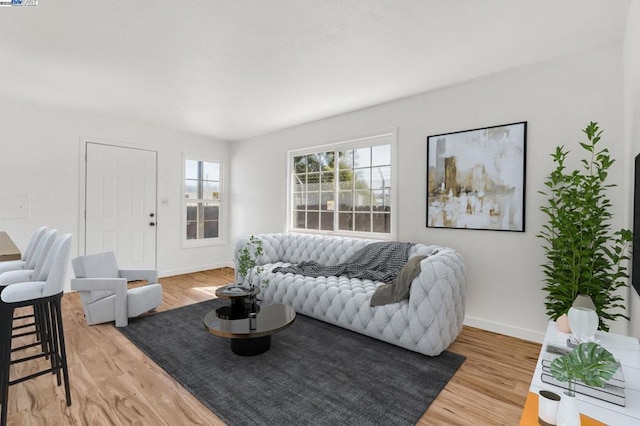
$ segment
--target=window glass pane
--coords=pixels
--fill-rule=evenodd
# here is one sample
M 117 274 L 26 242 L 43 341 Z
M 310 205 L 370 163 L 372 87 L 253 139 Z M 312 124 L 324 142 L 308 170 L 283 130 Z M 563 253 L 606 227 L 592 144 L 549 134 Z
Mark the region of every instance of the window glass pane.
M 319 213 L 317 212 L 308 212 L 307 215 L 307 224 L 306 229 L 312 229 L 316 230 L 319 229 Z
M 320 155 L 318 154 L 311 154 L 307 156 L 307 168 L 308 172 L 316 172 L 320 171 Z
M 322 212 L 321 215 L 321 224 L 320 229 L 323 230 L 333 230 L 334 228 L 334 223 L 333 225 L 334 217 L 334 213 L 332 212 Z
M 355 170 L 355 190 L 362 189 L 367 189 L 371 188 L 371 171 L 370 167 L 365 169 L 361 169 Z
M 381 145 L 372 147 L 372 155 L 371 166 L 391 165 L 391 145 Z
M 191 202 L 191 201 L 187 203 L 187 221 L 197 221 L 198 215 L 198 203 L 196 202 Z
M 306 198 L 305 193 L 294 193 L 293 207 L 296 210 L 304 209 L 306 205 Z
M 372 191 L 373 197 L 372 201 L 373 211 L 380 211 L 380 212 L 384 211 L 389 212 L 390 210 L 390 190 L 376 190 Z
M 373 214 L 373 232 L 389 233 L 391 228 L 390 223 L 390 214 Z
M 306 178 L 306 174 L 298 174 L 294 175 L 294 191 L 299 192 L 305 191 L 306 189 L 306 182 L 307 182 Z
M 298 212 L 294 212 L 295 220 L 295 227 L 298 228 L 305 228 L 306 224 L 306 213 L 303 211 L 296 211 Z
M 219 218 L 219 203 L 203 203 L 204 216 L 204 220 L 218 220 Z
M 202 175 L 203 180 L 216 181 L 220 180 L 220 163 L 203 162 L 203 177 Z
M 307 191 L 319 191 L 320 187 L 320 173 L 309 173 L 307 176 Z
M 185 178 L 188 179 L 198 179 L 198 161 L 190 160 L 186 160 L 185 163 Z
M 220 182 L 203 181 L 203 188 L 202 199 L 220 199 Z
M 352 190 L 353 188 L 353 174 L 351 170 L 346 170 L 339 172 L 339 189 L 342 190 Z
M 320 193 L 318 192 L 311 192 L 307 193 L 307 209 L 310 210 L 319 210 L 320 198 Z
M 306 156 L 297 156 L 295 157 L 294 158 L 294 172 L 297 173 L 305 173 L 306 171 Z
M 321 167 L 323 171 L 334 170 L 335 164 L 334 165 L 335 157 L 335 153 L 331 151 L 327 152 L 322 153 L 321 161 Z
M 205 221 L 204 224 L 204 238 L 217 238 L 219 235 L 219 223 L 216 219 L 215 221 Z
M 353 230 L 353 214 L 351 213 L 340 213 L 339 216 L 339 229 L 342 230 L 346 230 L 350 231 Z
M 354 159 L 354 168 L 365 167 L 371 167 L 371 148 L 367 148 L 363 148 L 355 150 L 353 155 Z
M 351 192 L 342 192 L 342 190 L 339 194 L 339 210 L 342 211 L 352 211 L 353 209 L 353 193 Z
M 372 189 L 379 189 L 390 188 L 391 184 L 391 168 L 387 166 L 388 167 L 378 167 L 372 168 Z
M 334 172 L 324 172 L 321 177 L 322 181 L 321 189 L 324 191 L 333 191 L 334 189 L 334 176 L 335 178 Z
M 355 223 L 354 230 L 364 232 L 371 232 L 371 214 L 367 213 L 355 213 L 354 218 L 355 216 Z
M 371 191 L 356 191 L 355 196 L 355 201 L 354 203 L 356 211 L 369 211 L 371 204 Z
M 339 152 L 339 168 L 342 169 L 349 169 L 353 168 L 353 151 L 351 150 L 347 150 L 349 151 L 345 151 Z
M 334 210 L 335 208 L 335 204 L 334 200 L 335 196 L 334 192 L 322 192 L 321 195 L 321 210 Z
M 197 239 L 197 222 L 195 221 L 187 221 L 186 228 L 186 237 L 188 240 Z
M 198 181 L 190 180 L 186 180 L 185 183 L 185 198 L 192 199 L 197 199 L 198 197 Z

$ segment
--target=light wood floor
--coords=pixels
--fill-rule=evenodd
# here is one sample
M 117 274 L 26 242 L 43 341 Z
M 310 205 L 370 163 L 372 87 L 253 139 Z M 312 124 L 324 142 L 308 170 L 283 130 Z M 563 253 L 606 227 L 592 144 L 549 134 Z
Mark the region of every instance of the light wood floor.
M 63 387 L 56 387 L 53 376 L 47 375 L 9 387 L 9 424 L 14 425 L 218 425 L 223 424 L 218 418 L 117 331 L 111 323 L 87 327 L 77 293 L 63 296 L 63 309 L 67 351 L 69 362 L 72 402 L 70 408 L 65 405 Z M 467 356 L 466 361 L 420 420 L 419 425 L 518 425 L 535 365 L 540 345 L 472 328 L 465 327 L 461 335 L 448 350 Z M 164 302 L 158 310 L 162 311 L 212 298 L 216 288 L 233 281 L 233 271 L 220 269 L 160 279 L 164 289 Z M 12 369 L 12 377 L 37 370 L 38 362 L 20 364 Z

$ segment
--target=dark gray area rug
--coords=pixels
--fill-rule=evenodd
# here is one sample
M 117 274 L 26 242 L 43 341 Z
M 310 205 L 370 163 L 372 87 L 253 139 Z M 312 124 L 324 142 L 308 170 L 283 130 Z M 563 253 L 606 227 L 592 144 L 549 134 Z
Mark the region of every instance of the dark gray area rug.
M 437 357 L 427 357 L 299 314 L 293 325 L 273 336 L 271 349 L 266 353 L 251 357 L 236 356 L 230 351 L 229 340 L 212 335 L 204 329 L 203 320 L 208 312 L 229 302 L 216 299 L 130 320 L 128 327 L 118 329 L 159 365 L 229 425 L 412 425 L 416 423 L 463 362 L 465 357 L 446 351 Z

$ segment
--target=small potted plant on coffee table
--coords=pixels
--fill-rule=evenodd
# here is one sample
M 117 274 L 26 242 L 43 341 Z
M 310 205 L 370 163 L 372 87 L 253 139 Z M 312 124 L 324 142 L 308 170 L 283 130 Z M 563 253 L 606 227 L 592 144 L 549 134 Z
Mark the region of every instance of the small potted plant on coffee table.
M 565 424 L 565 425 L 580 424 L 579 412 L 575 398 L 575 392 L 576 380 L 592 387 L 603 387 L 613 376 L 618 368 L 618 364 L 613 355 L 603 347 L 594 342 L 580 343 L 570 352 L 553 360 L 550 367 L 551 373 L 554 378 L 562 382 L 568 382 L 568 390 L 563 393 L 558 412 L 558 425 Z
M 256 289 L 253 281 L 253 277 L 256 276 L 260 277 L 264 270 L 263 266 L 258 263 L 264 253 L 262 242 L 258 237 L 251 235 L 245 245 L 238 252 L 237 266 L 238 265 L 237 275 L 243 279 L 239 284 L 252 290 Z M 269 279 L 262 279 L 260 282 L 261 285 L 265 285 L 269 283 Z

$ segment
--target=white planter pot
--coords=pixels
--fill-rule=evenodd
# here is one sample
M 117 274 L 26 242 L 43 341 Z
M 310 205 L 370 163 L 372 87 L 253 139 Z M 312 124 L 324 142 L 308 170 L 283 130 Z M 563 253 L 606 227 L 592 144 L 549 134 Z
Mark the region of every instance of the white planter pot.
M 580 414 L 578 409 L 577 402 L 574 396 L 569 396 L 565 391 L 561 397 L 558 409 L 557 416 L 557 426 L 580 426 L 581 424 Z
M 568 320 L 572 335 L 578 340 L 582 341 L 593 338 L 597 329 L 599 324 L 599 320 L 596 312 L 592 309 L 574 306 L 569 309 L 568 316 Z

